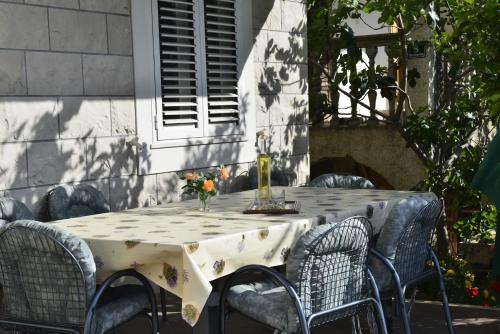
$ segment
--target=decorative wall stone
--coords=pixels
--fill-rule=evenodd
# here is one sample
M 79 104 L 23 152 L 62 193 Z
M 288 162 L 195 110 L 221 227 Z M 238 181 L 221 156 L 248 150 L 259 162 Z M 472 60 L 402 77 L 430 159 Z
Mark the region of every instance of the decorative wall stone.
M 134 95 L 133 66 L 132 57 L 119 56 L 83 55 L 83 71 L 85 86 L 85 94 L 92 95 Z
M 106 16 L 103 14 L 49 8 L 50 31 L 51 49 L 57 51 L 83 52 L 96 53 L 107 53 Z
M 136 135 L 135 122 L 135 99 L 132 97 L 126 97 L 122 98 L 111 98 L 111 115 L 112 135 Z
M 130 18 L 127 16 L 107 15 L 108 30 L 109 52 L 113 54 L 132 55 L 133 52 L 132 47 L 132 31 Z
M 298 2 L 292 1 L 282 1 L 281 5 L 282 17 L 282 30 L 285 31 L 295 33 L 306 33 L 307 17 L 304 13 L 306 13 L 306 4 Z
M 0 166 L 0 189 L 5 189 L 25 187 L 28 185 L 27 176 L 26 143 L 15 143 L 13 144 L 0 144 Z
M 130 176 L 118 178 L 110 178 L 110 203 L 112 211 L 118 211 L 140 206 L 151 206 L 157 204 L 157 176 L 155 175 L 140 176 L 134 175 L 135 176 Z
M 82 64 L 81 55 L 75 54 L 52 53 L 44 52 L 26 52 L 27 69 L 28 95 L 79 95 L 83 93 Z
M 85 146 L 83 141 L 75 140 L 65 140 L 67 141 L 49 142 L 34 142 L 28 145 L 28 180 L 30 186 L 46 185 L 85 180 L 87 179 L 86 168 Z
M 121 14 L 130 14 L 130 0 L 80 0 L 80 8 L 86 10 L 114 13 Z
M 78 0 L 25 0 L 25 3 L 28 4 L 43 5 L 56 7 L 67 8 L 78 8 L 79 6 Z M 21 0 L 19 0 L 19 2 L 24 2 Z
M 20 51 L 0 50 L 0 95 L 26 95 L 27 91 L 26 80 L 26 69 L 24 52 Z
M 0 142 L 10 142 L 36 140 L 47 140 L 56 139 L 58 135 L 58 114 L 60 110 L 59 106 L 55 98 L 39 97 L 4 97 L 0 99 Z
M 86 144 L 87 164 L 89 179 L 96 179 L 129 175 L 136 173 L 136 147 L 130 143 L 130 139 L 126 138 L 118 138 L 95 138 L 87 141 Z
M 105 97 L 92 98 L 88 97 L 65 97 L 60 99 L 60 138 L 66 139 L 71 138 L 83 138 L 109 136 L 111 135 L 110 102 L 109 98 Z
M 48 25 L 47 10 L 41 7 L 27 6 L 15 4 L 0 3 L 0 48 L 22 49 L 45 50 L 49 50 L 49 42 Z

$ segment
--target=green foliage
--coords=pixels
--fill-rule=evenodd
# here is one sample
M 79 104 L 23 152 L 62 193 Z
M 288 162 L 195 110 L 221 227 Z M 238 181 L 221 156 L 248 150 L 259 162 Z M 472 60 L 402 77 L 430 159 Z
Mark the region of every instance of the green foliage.
M 419 48 L 422 41 L 412 41 L 407 38 L 412 28 L 426 25 L 434 34 L 428 42 L 435 53 L 435 79 L 434 104 L 413 112 L 406 110 L 406 117 L 393 119 L 399 127 L 407 143 L 420 157 L 428 172 L 428 177 L 419 185 L 420 189 L 429 190 L 446 199 L 448 209 L 456 213 L 457 222 L 450 222 L 462 240 L 477 238 L 483 241 L 490 241 L 487 231 L 494 226 L 496 212 L 470 184 L 484 155 L 493 132 L 500 124 L 500 64 L 498 42 L 500 38 L 500 7 L 497 0 L 440 0 L 436 1 L 408 0 L 368 0 L 361 2 L 350 0 L 309 0 L 308 35 L 309 43 L 311 111 L 320 113 L 312 115 L 312 119 L 321 120 L 327 115 L 337 112 L 335 105 L 319 93 L 325 66 L 330 63 L 330 87 L 332 95 L 337 92 L 340 84 L 348 84 L 354 97 L 360 99 L 370 89 L 380 89 L 382 97 L 393 100 L 396 95 L 395 80 L 388 75 L 387 68 L 380 67 L 373 74 L 368 70 L 357 70 L 356 66 L 361 60 L 361 50 L 356 47 L 353 33 L 347 24 L 347 19 L 358 19 L 361 13 L 380 12 L 380 25 L 393 25 L 399 32 L 402 40 L 387 48 L 387 54 L 395 58 L 405 56 L 406 48 Z M 415 86 L 420 75 L 414 68 L 405 70 L 408 86 Z

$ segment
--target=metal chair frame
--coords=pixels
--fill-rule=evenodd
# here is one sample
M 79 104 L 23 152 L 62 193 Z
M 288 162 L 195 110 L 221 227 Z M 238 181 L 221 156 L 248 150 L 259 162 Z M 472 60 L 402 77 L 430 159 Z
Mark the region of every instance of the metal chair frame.
M 382 333 L 387 333 L 385 320 L 381 303 L 379 291 L 373 276 L 367 266 L 363 267 L 364 275 L 362 285 L 362 289 L 366 292 L 366 283 L 370 284 L 372 296 L 352 301 L 336 307 L 307 315 L 304 305 L 301 301 L 297 287 L 287 278 L 282 274 L 273 269 L 260 265 L 248 265 L 239 269 L 228 279 L 221 293 L 220 302 L 220 325 L 221 333 L 225 334 L 225 324 L 226 318 L 229 314 L 226 311 L 226 301 L 229 290 L 241 277 L 243 275 L 251 273 L 260 273 L 269 278 L 276 284 L 284 288 L 288 296 L 293 301 L 293 307 L 298 316 L 300 331 L 304 334 L 309 334 L 311 328 L 341 319 L 354 316 L 360 312 L 360 306 L 371 304 L 374 306 L 378 325 Z M 351 219 L 363 219 L 365 224 L 371 229 L 371 225 L 367 219 L 363 217 L 352 217 L 343 222 L 343 223 Z M 316 249 L 316 246 L 325 238 L 322 236 L 313 242 L 311 249 Z M 326 316 L 334 317 L 337 314 L 337 318 L 324 319 L 320 321 L 315 321 Z M 364 256 L 368 256 L 366 251 Z
M 0 324 L 17 326 L 22 330 L 26 330 L 26 327 L 50 330 L 62 332 L 85 334 L 91 334 L 91 328 L 93 319 L 97 306 L 106 290 L 117 280 L 123 277 L 134 277 L 140 282 L 148 296 L 151 306 L 151 318 L 145 311 L 145 315 L 151 322 L 153 334 L 159 334 L 158 315 L 156 300 L 151 286 L 147 279 L 141 274 L 132 269 L 128 269 L 116 272 L 107 278 L 95 293 L 88 305 L 82 306 L 82 312 L 85 312 L 85 322 L 82 327 L 73 325 L 69 326 L 59 325 L 53 325 L 46 323 L 26 321 L 24 320 L 20 321 L 15 319 L 2 319 L 0 313 Z M 73 265 L 78 269 L 78 273 L 85 286 L 85 278 L 82 268 L 74 256 L 61 242 L 49 235 L 40 231 L 36 232 L 42 234 L 56 244 L 71 260 Z M 14 229 L 25 229 L 31 231 L 29 228 L 20 226 L 11 227 L 9 226 L 0 233 L 0 239 L 5 232 Z M 88 301 L 87 291 L 80 292 L 84 294 L 84 300 Z
M 370 254 L 380 261 L 385 266 L 389 272 L 394 285 L 394 290 L 382 291 L 382 299 L 390 299 L 395 296 L 397 304 L 397 308 L 401 315 L 404 328 L 405 334 L 411 334 L 410 319 L 410 310 L 411 306 L 408 308 L 405 299 L 405 293 L 409 287 L 413 287 L 435 275 L 438 277 L 439 289 L 442 295 L 443 308 L 447 325 L 448 333 L 453 334 L 454 332 L 444 280 L 439 261 L 437 256 L 432 249 L 430 242 L 437 223 L 441 218 L 444 206 L 442 201 L 434 200 L 428 204 L 413 217 L 408 224 L 398 240 L 396 254 L 399 249 L 399 245 L 404 242 L 405 233 L 412 227 L 412 224 L 416 224 L 420 222 L 420 218 L 424 211 L 432 205 L 436 205 L 436 202 L 440 202 L 441 210 L 435 221 L 430 223 L 434 225 L 430 229 L 429 235 L 426 239 L 427 243 L 426 247 L 428 255 L 427 259 L 432 261 L 434 268 L 428 268 L 414 276 L 408 279 L 403 283 L 401 280 L 400 275 L 397 271 L 394 264 L 384 255 L 375 249 L 370 249 Z M 391 328 L 390 323 L 387 327 Z

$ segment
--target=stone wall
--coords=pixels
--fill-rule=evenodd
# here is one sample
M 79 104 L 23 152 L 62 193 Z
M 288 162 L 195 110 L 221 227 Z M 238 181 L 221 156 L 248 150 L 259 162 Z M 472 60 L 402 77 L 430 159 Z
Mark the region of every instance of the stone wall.
M 277 166 L 287 171 L 293 184 L 307 184 L 309 176 L 309 149 L 308 116 L 307 55 L 306 6 L 305 1 L 279 0 L 253 0 L 254 28 L 255 42 L 254 51 L 258 97 L 256 102 L 257 108 L 256 115 L 257 131 L 265 131 L 270 137 L 269 150 Z
M 408 190 L 426 177 L 424 166 L 412 149 L 407 148 L 404 140 L 396 129 L 384 126 L 366 127 L 353 128 L 321 128 L 315 127 L 310 129 L 311 165 L 321 158 L 350 155 L 358 162 L 371 168 L 386 178 L 389 183 L 399 190 Z
M 138 176 L 136 149 L 133 144 L 136 133 L 132 44 L 129 0 L 12 0 L 0 2 L 0 194 L 18 198 L 28 205 L 39 219 L 45 219 L 45 194 L 57 184 L 76 182 L 90 183 L 102 191 L 109 200 L 113 210 L 160 203 L 179 199 L 179 186 L 175 173 Z M 268 131 L 272 139 L 272 152 L 277 164 L 285 168 L 292 184 L 301 184 L 307 181 L 309 171 L 307 117 L 307 68 L 305 64 L 305 6 L 303 2 L 278 0 L 254 0 L 255 54 L 256 72 L 260 93 L 258 98 L 257 123 L 258 129 Z M 228 166 L 234 179 L 222 187 L 224 192 L 238 190 L 246 187 L 245 175 L 253 163 Z

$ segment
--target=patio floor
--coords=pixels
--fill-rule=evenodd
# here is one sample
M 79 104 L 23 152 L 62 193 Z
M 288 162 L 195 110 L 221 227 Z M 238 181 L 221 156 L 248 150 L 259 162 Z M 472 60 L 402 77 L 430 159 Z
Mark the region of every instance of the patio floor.
M 451 310 L 454 321 L 455 334 L 500 334 L 500 310 L 496 309 L 483 309 L 483 308 L 452 305 Z M 412 316 L 412 328 L 414 334 L 422 334 L 447 333 L 440 304 L 435 303 L 419 302 L 415 306 Z M 274 332 L 262 326 L 235 314 L 229 319 L 227 333 L 248 334 L 272 334 Z M 169 317 L 167 322 L 161 321 L 161 334 L 189 334 L 192 332 L 190 327 L 181 319 L 179 313 L 173 312 Z M 350 322 L 345 321 L 313 330 L 313 333 L 318 334 L 351 333 Z M 143 319 L 138 319 L 126 325 L 126 327 L 117 332 L 121 334 L 127 334 L 148 333 L 143 326 L 148 326 Z M 394 333 L 401 333 L 396 319 Z

